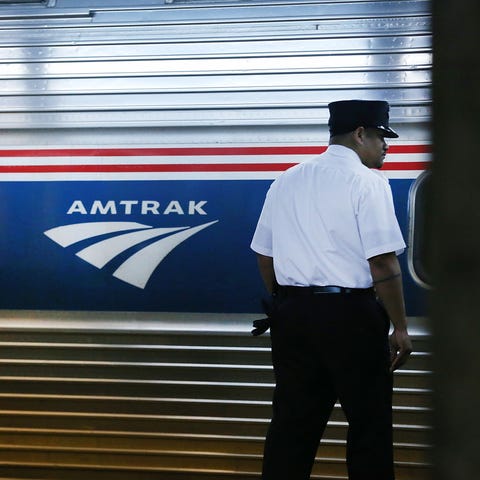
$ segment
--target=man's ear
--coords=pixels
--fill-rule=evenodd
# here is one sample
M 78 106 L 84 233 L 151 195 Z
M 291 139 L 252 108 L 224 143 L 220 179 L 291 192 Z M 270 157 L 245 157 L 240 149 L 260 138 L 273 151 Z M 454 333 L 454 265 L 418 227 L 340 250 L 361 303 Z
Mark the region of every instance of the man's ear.
M 363 145 L 365 136 L 365 128 L 361 126 L 362 127 L 357 127 L 353 132 L 353 138 L 356 144 L 359 145 Z

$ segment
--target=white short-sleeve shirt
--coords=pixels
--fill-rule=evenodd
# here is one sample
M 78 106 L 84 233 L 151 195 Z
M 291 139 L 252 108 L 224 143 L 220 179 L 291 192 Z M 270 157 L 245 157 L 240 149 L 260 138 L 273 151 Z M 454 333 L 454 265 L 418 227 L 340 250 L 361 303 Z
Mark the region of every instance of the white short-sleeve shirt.
M 310 286 L 334 285 L 353 288 L 367 288 L 373 284 L 367 259 L 377 255 L 390 252 L 402 253 L 405 245 L 395 214 L 391 190 L 387 180 L 381 174 L 364 166 L 356 153 L 347 147 L 331 144 L 325 153 L 314 159 L 297 165 L 283 173 L 270 187 L 250 246 L 256 253 L 273 257 L 276 279 L 280 285 Z

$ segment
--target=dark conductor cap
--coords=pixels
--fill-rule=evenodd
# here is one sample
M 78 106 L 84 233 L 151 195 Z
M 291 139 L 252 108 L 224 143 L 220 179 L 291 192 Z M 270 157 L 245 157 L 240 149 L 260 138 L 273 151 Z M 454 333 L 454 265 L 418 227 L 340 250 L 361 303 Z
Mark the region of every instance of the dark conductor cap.
M 353 131 L 359 127 L 372 128 L 376 128 L 383 131 L 385 137 L 392 138 L 398 138 L 398 134 L 394 130 L 389 127 L 389 103 L 385 101 L 349 100 L 331 102 L 328 106 L 330 114 L 330 118 L 328 123 L 331 136 L 339 135 Z

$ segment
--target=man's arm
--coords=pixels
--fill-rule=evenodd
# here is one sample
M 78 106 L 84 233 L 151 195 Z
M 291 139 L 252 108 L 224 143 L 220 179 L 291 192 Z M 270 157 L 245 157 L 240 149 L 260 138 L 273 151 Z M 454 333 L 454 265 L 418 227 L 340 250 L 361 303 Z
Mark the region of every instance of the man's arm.
M 258 267 L 262 278 L 268 292 L 271 294 L 275 291 L 277 284 L 273 264 L 273 258 L 268 256 L 262 255 L 257 253 L 257 257 Z
M 412 350 L 412 343 L 407 330 L 407 324 L 403 294 L 403 290 L 401 276 L 401 269 L 397 258 L 394 252 L 383 254 L 368 259 L 373 282 L 377 295 L 383 304 L 393 325 L 394 329 L 390 337 L 391 359 L 391 370 L 392 372 L 398 368 L 406 362 Z

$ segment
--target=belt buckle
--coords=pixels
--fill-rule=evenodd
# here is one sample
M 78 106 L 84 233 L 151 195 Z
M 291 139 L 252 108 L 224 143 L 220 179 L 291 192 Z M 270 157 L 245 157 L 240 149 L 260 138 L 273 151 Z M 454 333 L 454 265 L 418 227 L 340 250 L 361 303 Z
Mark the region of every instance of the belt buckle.
M 313 289 L 313 295 L 322 294 L 340 293 L 342 292 L 342 288 L 341 287 L 333 286 L 321 286 Z

